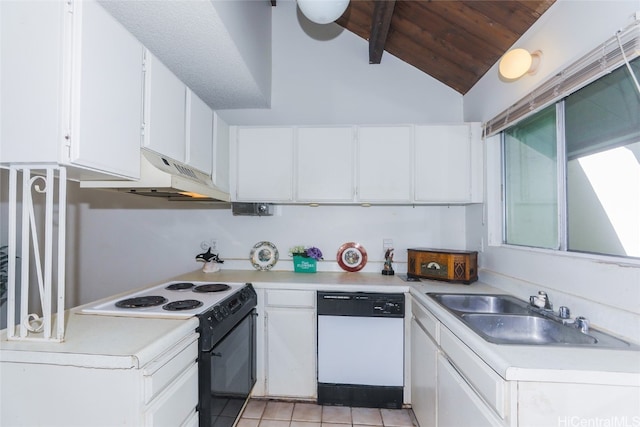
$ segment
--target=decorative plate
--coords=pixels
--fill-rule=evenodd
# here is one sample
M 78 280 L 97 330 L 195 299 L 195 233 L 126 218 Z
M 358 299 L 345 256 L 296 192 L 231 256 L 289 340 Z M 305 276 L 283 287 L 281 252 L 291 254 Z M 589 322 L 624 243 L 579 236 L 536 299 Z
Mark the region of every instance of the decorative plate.
M 263 241 L 255 244 L 251 250 L 250 255 L 250 259 L 252 264 L 255 269 L 263 271 L 266 270 L 270 270 L 277 262 L 279 258 L 279 252 L 275 245 L 271 242 Z
M 342 245 L 339 249 L 337 255 L 337 262 L 343 270 L 350 272 L 355 272 L 361 270 L 366 265 L 367 259 L 367 252 L 359 243 L 349 242 Z

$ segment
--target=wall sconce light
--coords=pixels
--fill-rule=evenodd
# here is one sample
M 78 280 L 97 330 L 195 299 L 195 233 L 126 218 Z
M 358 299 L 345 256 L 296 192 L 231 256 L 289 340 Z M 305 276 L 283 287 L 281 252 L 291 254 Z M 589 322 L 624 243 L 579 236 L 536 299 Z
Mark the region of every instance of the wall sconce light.
M 510 81 L 518 79 L 526 74 L 532 75 L 536 72 L 540 62 L 542 54 L 543 53 L 539 50 L 529 53 L 526 49 L 519 48 L 513 49 L 504 54 L 499 63 L 499 75 L 506 80 Z
M 304 15 L 311 21 L 320 24 L 326 24 L 334 21 L 340 17 L 345 11 L 349 3 L 349 0 L 297 0 L 298 6 Z

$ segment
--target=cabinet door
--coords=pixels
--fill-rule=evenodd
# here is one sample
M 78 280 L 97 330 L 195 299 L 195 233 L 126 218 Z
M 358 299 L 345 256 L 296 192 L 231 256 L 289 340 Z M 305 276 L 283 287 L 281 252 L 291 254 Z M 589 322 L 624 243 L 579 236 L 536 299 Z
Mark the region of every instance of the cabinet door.
M 214 112 L 213 117 L 213 150 L 214 154 L 212 176 L 213 183 L 220 189 L 228 193 L 230 190 L 230 150 L 230 134 L 229 125 Z
M 278 128 L 260 128 L 249 127 L 238 129 L 237 144 L 236 201 L 281 201 L 285 202 L 293 200 L 293 128 L 288 127 Z
M 186 152 L 186 86 L 157 58 L 147 50 L 145 64 L 145 127 L 144 146 L 158 153 L 180 162 L 185 162 Z
M 61 133 L 61 90 L 63 55 L 61 40 L 63 39 L 65 18 L 70 19 L 66 4 L 62 2 L 42 2 L 24 1 L 18 2 L 0 1 L 0 163 L 23 162 L 58 162 L 60 150 L 64 137 Z
M 415 318 L 411 320 L 411 392 L 412 408 L 420 427 L 427 427 L 436 426 L 436 405 L 437 387 L 436 380 L 437 358 L 438 350 L 436 345 Z
M 308 308 L 297 308 L 269 307 L 266 314 L 266 388 L 268 396 L 277 396 L 315 398 L 317 394 L 316 375 L 316 341 L 315 310 Z
M 328 127 L 324 128 L 299 128 L 297 138 L 297 196 L 296 201 L 317 202 L 350 202 L 354 200 L 355 188 L 354 183 L 354 143 L 352 127 Z
M 72 125 L 70 162 L 79 165 L 128 177 L 138 178 L 140 171 L 140 153 L 142 116 L 142 63 L 143 47 L 130 33 L 95 1 L 74 2 L 74 48 L 73 56 L 75 60 L 71 76 L 72 80 L 71 119 Z
M 213 161 L 213 111 L 195 94 L 191 90 L 187 90 L 187 115 L 188 119 L 186 153 L 186 163 L 209 175 L 212 173 Z
M 358 127 L 358 165 L 357 169 L 358 183 L 358 200 L 369 202 L 410 202 L 412 198 L 412 166 L 411 162 L 412 140 L 412 129 L 408 126 L 386 127 L 372 127 Z
M 469 125 L 441 125 L 419 126 L 415 127 L 415 200 L 419 202 L 442 203 L 466 203 L 471 202 L 471 150 Z
M 439 353 L 437 364 L 437 376 L 438 392 L 437 411 L 438 427 L 452 427 L 469 426 L 480 427 L 503 426 L 502 420 L 498 419 L 444 356 Z

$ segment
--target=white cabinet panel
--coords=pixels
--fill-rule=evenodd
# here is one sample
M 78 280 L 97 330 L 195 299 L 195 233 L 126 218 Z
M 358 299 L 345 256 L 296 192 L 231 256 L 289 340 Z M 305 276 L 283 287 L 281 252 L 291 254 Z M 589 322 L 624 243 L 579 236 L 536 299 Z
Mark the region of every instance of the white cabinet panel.
M 147 50 L 145 64 L 145 128 L 144 147 L 183 163 L 186 157 L 186 95 L 187 89 L 184 83 L 177 78 L 162 62 L 149 51 Z
M 20 162 L 32 163 L 47 162 L 71 166 L 68 176 L 72 179 L 117 177 L 138 178 L 140 171 L 140 152 L 142 116 L 142 45 L 95 1 L 61 2 L 26 2 L 0 2 L 1 80 L 0 108 L 1 114 L 0 159 L 3 163 Z
M 358 130 L 358 163 L 357 168 L 358 184 L 358 200 L 369 202 L 410 202 L 412 198 L 412 164 L 410 160 L 412 156 L 412 128 L 408 126 L 385 127 L 381 126 L 360 126 Z
M 315 203 L 462 204 L 482 202 L 483 183 L 482 158 L 483 154 L 478 122 L 458 125 L 433 125 L 289 127 L 278 128 L 256 127 L 239 127 L 238 132 L 235 169 L 237 201 L 268 201 L 294 203 Z
M 437 365 L 437 358 L 438 350 L 436 345 L 423 328 L 423 326 L 414 318 L 411 323 L 411 392 L 412 408 L 420 427 L 436 427 L 437 377 L 436 373 Z
M 238 128 L 237 143 L 236 189 L 236 201 L 280 201 L 287 202 L 293 200 L 293 141 L 294 131 L 290 127 L 258 128 Z
M 213 149 L 214 155 L 212 175 L 212 179 L 215 185 L 220 189 L 226 192 L 230 192 L 230 132 L 229 125 L 214 112 L 213 119 Z
M 327 127 L 325 128 L 298 128 L 297 133 L 297 155 L 296 159 L 297 171 L 297 200 L 305 202 L 346 202 L 353 201 L 355 188 L 353 171 L 354 167 L 354 143 L 352 127 Z
M 194 167 L 207 174 L 211 174 L 214 160 L 213 155 L 213 135 L 214 127 L 213 111 L 195 94 L 191 90 L 187 90 L 187 111 L 188 123 L 186 143 L 186 163 Z
M 74 62 L 72 89 L 72 140 L 78 139 L 78 143 L 72 143 L 70 161 L 75 164 L 135 177 L 139 175 L 140 162 L 142 79 L 142 45 L 97 3 L 88 1 L 74 3 L 74 16 L 81 10 L 82 22 L 75 25 L 75 39 L 79 39 L 82 43 L 75 43 Z
M 468 125 L 441 125 L 415 126 L 415 198 L 417 202 L 444 203 L 462 203 L 471 201 L 471 142 L 470 129 Z
M 315 398 L 317 394 L 316 377 L 316 343 L 315 324 L 316 316 L 315 309 L 301 308 L 268 307 L 266 317 L 266 392 L 268 396 L 280 396 L 304 398 Z
M 437 379 L 438 387 L 438 426 L 443 427 L 458 427 L 463 426 L 486 427 L 495 427 L 503 425 L 502 421 L 496 417 L 442 354 L 438 354 L 438 375 Z
M 552 425 L 590 425 L 587 421 L 603 420 L 600 425 L 612 425 L 631 426 L 640 423 L 640 388 L 621 386 L 585 384 L 518 382 L 518 427 L 532 427 Z

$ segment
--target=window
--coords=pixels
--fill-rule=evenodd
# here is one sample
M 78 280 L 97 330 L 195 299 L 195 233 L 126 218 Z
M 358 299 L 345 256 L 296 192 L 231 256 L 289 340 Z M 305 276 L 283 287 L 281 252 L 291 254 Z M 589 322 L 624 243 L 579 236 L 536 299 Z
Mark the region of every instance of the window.
M 625 65 L 503 131 L 503 166 L 504 242 L 508 244 L 630 257 L 640 257 L 640 92 Z M 640 57 L 629 64 L 640 80 Z

